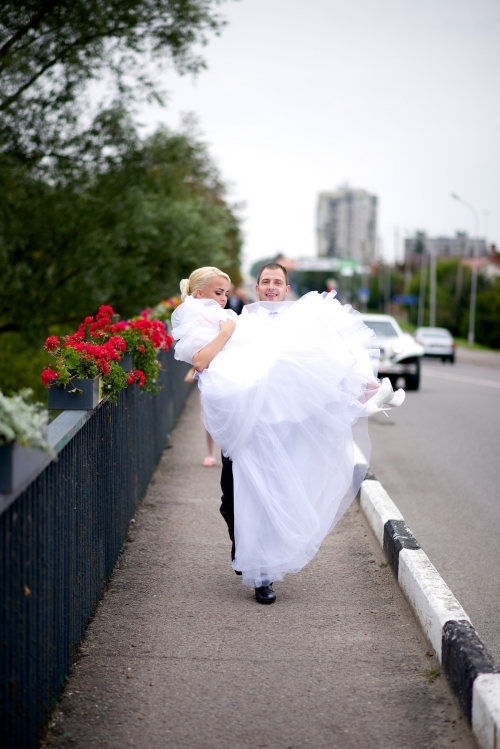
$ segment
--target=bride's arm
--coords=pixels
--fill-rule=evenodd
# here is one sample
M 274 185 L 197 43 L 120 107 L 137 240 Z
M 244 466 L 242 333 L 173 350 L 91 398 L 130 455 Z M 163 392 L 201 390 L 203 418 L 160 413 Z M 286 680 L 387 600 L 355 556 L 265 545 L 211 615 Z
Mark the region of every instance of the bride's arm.
M 220 331 L 216 338 L 209 344 L 196 353 L 193 358 L 193 361 L 196 371 L 201 372 L 208 367 L 215 357 L 222 349 L 233 333 L 236 326 L 235 320 L 228 319 L 220 322 Z

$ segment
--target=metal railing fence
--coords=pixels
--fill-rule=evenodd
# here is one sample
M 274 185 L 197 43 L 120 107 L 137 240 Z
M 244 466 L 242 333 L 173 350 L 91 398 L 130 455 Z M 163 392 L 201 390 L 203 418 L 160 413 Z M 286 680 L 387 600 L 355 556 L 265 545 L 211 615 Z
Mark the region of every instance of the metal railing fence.
M 115 564 L 139 500 L 143 496 L 171 429 L 191 388 L 183 382 L 188 367 L 174 360 L 171 351 L 162 356 L 164 369 L 159 378 L 164 388 L 156 395 L 140 392 L 138 386 L 129 387 L 119 395 L 118 405 L 103 402 L 58 455 L 0 517 L 0 662 L 2 715 L 0 723 L 0 746 L 30 749 L 37 745 L 42 728 L 65 681 L 77 646 Z

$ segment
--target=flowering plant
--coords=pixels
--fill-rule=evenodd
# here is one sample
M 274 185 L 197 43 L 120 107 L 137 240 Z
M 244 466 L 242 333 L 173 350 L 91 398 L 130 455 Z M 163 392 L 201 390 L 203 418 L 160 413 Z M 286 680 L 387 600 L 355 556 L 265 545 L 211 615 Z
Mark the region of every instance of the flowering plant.
M 45 407 L 40 403 L 30 403 L 29 398 L 34 391 L 28 388 L 22 390 L 10 397 L 5 396 L 0 390 L 0 445 L 10 444 L 16 441 L 26 448 L 39 449 L 53 456 L 54 452 L 47 443 L 46 436 L 48 421 L 48 413 Z
M 89 316 L 81 323 L 76 332 L 60 340 L 58 336 L 50 336 L 45 343 L 45 347 L 55 358 L 54 369 L 46 368 L 41 374 L 42 384 L 48 386 L 55 380 L 59 386 L 67 386 L 74 378 L 93 378 L 101 373 L 106 395 L 116 402 L 117 393 L 128 385 L 138 383 L 141 388 L 157 392 L 156 383 L 160 366 L 156 355 L 159 350 L 168 351 L 174 340 L 166 332 L 164 323 L 159 320 L 148 320 L 143 318 L 129 321 L 119 321 L 112 308 L 108 306 L 101 306 L 95 318 Z M 122 360 L 125 353 L 132 354 L 136 368 L 127 373 L 117 363 Z M 82 392 L 75 388 L 74 392 Z
M 158 378 L 160 366 L 157 355 L 160 350 L 168 351 L 173 342 L 173 338 L 165 332 L 165 323 L 159 320 L 150 320 L 144 318 L 128 321 L 127 326 L 121 333 L 127 345 L 127 351 L 133 354 L 134 363 L 137 368 L 135 374 L 139 377 L 138 381 L 140 386 L 149 391 L 157 392 L 158 389 L 155 384 Z
M 157 305 L 155 307 L 146 309 L 141 312 L 141 316 L 145 319 L 152 320 L 159 320 L 163 322 L 170 322 L 173 311 L 180 305 L 182 301 L 180 297 L 171 297 L 173 298 L 163 300 Z
M 149 320 L 143 317 L 127 321 L 118 321 L 112 322 L 113 311 L 111 307 L 101 307 L 95 320 L 91 317 L 84 319 L 83 328 L 88 330 L 89 336 L 103 345 L 114 344 L 119 339 L 123 342 L 121 350 L 132 355 L 136 369 L 131 371 L 127 380 L 128 385 L 136 382 L 146 391 L 157 391 L 156 383 L 160 366 L 157 357 L 157 351 L 162 350 L 168 351 L 173 342 L 172 337 L 166 333 L 165 324 L 159 320 Z
M 66 386 L 75 378 L 93 378 L 101 373 L 105 392 L 112 401 L 116 401 L 117 393 L 127 386 L 127 375 L 118 364 L 127 348 L 125 340 L 114 333 L 110 315 L 114 314 L 111 307 L 102 306 L 95 318 L 87 317 L 74 334 L 63 337 L 61 342 L 57 336 L 49 336 L 45 343 L 46 350 L 52 354 L 55 360 L 54 369 L 46 368 L 41 374 L 42 385 L 49 386 L 55 379 L 58 386 Z M 76 386 L 72 392 L 81 392 Z

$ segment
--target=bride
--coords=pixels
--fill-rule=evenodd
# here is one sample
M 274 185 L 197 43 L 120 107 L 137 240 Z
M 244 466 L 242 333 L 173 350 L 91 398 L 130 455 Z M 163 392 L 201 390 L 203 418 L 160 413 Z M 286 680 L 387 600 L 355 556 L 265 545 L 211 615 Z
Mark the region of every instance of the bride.
M 190 363 L 196 368 L 207 430 L 222 450 L 224 467 L 231 472 L 230 490 L 234 476 L 234 532 L 232 526 L 232 507 L 224 512 L 233 544 L 233 567 L 246 586 L 255 588 L 256 601 L 272 604 L 276 597 L 271 585 L 289 573 L 299 571 L 313 558 L 324 538 L 340 519 L 358 491 L 365 474 L 370 453 L 367 416 L 403 402 L 404 391 L 393 392 L 389 379 L 379 383 L 375 376 L 379 357 L 374 334 L 354 309 L 337 301 L 334 294 L 309 293 L 294 303 L 284 301 L 288 290 L 286 270 L 274 262 L 261 268 L 256 288 L 260 301 L 245 307 L 240 317 L 225 307 L 231 285 L 229 277 L 217 268 L 205 266 L 180 283 L 183 302 L 172 314 L 172 333 L 176 343 L 175 358 Z

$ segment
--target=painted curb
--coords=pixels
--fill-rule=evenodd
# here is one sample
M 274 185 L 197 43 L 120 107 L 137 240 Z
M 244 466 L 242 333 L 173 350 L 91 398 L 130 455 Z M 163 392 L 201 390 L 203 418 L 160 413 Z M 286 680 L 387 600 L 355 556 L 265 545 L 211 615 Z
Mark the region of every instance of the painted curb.
M 407 526 L 402 515 L 381 484 L 369 473 L 362 483 L 359 496 L 360 504 L 369 524 L 383 549 L 401 588 L 409 602 L 440 662 L 444 673 L 466 716 L 481 749 L 500 749 L 500 673 L 477 633 L 465 611 L 430 561 Z

